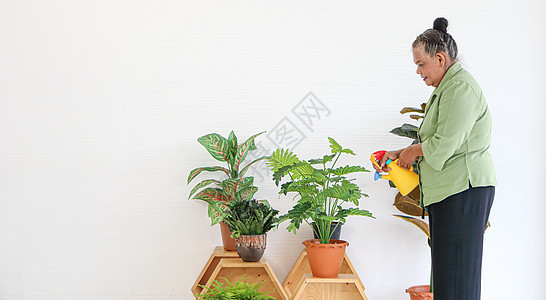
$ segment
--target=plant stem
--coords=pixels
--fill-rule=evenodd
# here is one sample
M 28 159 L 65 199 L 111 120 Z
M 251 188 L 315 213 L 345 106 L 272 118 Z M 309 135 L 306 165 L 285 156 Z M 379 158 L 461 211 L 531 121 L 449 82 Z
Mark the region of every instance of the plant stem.
M 432 267 L 431 265 L 431 269 L 430 284 L 430 292 L 433 293 L 433 276 Z

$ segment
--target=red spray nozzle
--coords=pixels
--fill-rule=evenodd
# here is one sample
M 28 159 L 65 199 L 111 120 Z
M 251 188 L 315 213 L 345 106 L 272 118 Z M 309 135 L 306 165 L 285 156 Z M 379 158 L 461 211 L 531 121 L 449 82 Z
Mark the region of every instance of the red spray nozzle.
M 381 151 L 377 151 L 373 153 L 373 155 L 378 162 L 381 161 L 381 160 L 387 151 L 383 150 L 379 150 Z

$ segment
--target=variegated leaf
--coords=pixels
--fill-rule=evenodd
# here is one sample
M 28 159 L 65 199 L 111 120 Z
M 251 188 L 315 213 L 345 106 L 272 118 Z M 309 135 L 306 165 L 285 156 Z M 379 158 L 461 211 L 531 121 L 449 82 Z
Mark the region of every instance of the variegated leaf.
M 195 192 L 201 188 L 202 188 L 209 185 L 213 183 L 220 184 L 220 181 L 212 179 L 209 179 L 205 180 L 196 185 L 191 191 L 188 198 L 189 200 Z
M 223 190 L 218 188 L 206 188 L 195 195 L 194 198 L 195 199 L 203 200 L 209 203 L 214 202 L 225 202 L 229 201 Z
M 213 134 L 208 134 L 199 138 L 198 137 L 198 142 L 203 145 L 208 152 L 216 159 L 223 162 L 227 161 L 228 157 L 227 150 L 228 152 L 228 143 L 226 139 L 220 135 L 215 133 L 211 133 Z
M 227 160 L 231 167 L 232 166 L 234 165 L 235 158 L 237 150 L 238 144 L 237 138 L 234 132 L 235 131 L 231 131 L 228 138 L 227 143 L 228 143 Z
M 230 178 L 225 180 L 220 184 L 221 186 L 224 190 L 225 194 L 231 198 L 235 195 L 239 187 L 243 182 L 243 180 L 239 179 L 234 179 Z
M 424 110 L 423 110 L 419 108 L 409 107 L 405 107 L 399 112 L 402 114 L 413 112 L 420 113 L 424 113 Z
M 229 172 L 226 168 L 219 166 L 215 166 L 213 167 L 205 167 L 197 168 L 191 171 L 187 179 L 187 184 L 188 184 L 197 176 L 204 171 L 213 172 L 219 171 L 223 171 L 225 174 L 229 176 Z
M 228 212 L 228 207 L 224 203 L 218 202 L 209 202 L 208 211 L 208 215 L 211 219 L 211 226 L 212 226 L 219 223 L 224 220 Z
M 236 199 L 239 200 L 251 200 L 256 192 L 258 191 L 258 188 L 254 186 L 250 186 L 252 187 L 247 187 L 239 190 L 236 194 Z
M 255 142 L 254 143 L 255 138 L 264 133 L 265 131 L 254 135 L 249 138 L 242 144 L 238 146 L 237 152 L 235 157 L 235 161 L 234 165 L 236 170 L 238 171 L 241 164 L 244 160 L 246 157 L 248 153 L 248 151 L 254 150 L 256 149 Z
M 416 226 L 426 234 L 429 239 L 430 239 L 430 232 L 429 225 L 423 221 L 419 219 L 407 216 L 399 215 L 394 215 L 394 216 L 404 220 Z
M 419 204 L 419 200 L 415 200 L 408 196 L 409 195 L 404 196 L 399 193 L 395 196 L 395 200 L 394 205 L 399 211 L 412 216 L 418 216 L 418 217 L 422 215 L 422 209 Z
M 244 176 L 250 167 L 251 166 L 255 163 L 260 162 L 258 161 L 264 160 L 269 158 L 269 156 L 263 156 L 257 159 L 256 159 L 247 165 L 240 171 L 239 175 L 240 177 L 244 177 Z

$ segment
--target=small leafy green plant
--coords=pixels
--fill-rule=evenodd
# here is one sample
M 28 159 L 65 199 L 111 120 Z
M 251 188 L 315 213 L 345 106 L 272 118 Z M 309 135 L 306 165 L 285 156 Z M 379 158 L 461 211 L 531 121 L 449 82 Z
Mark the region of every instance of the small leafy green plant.
M 227 217 L 224 220 L 229 226 L 232 231 L 232 236 L 249 235 L 261 235 L 269 231 L 274 228 L 279 220 L 276 216 L 279 212 L 279 211 L 272 208 L 266 200 L 252 200 L 248 201 L 238 201 L 232 202 L 228 207 Z
M 206 289 L 206 293 L 202 295 L 194 295 L 196 299 L 205 300 L 255 300 L 274 299 L 272 296 L 265 295 L 272 292 L 260 292 L 259 290 L 263 282 L 259 282 L 251 284 L 247 283 L 248 278 L 243 277 L 235 283 L 231 283 L 224 277 L 221 278 L 227 283 L 227 286 L 216 280 L 214 280 L 210 288 L 200 285 L 202 288 Z
M 216 133 L 212 133 L 198 138 L 198 142 L 210 153 L 212 157 L 218 161 L 227 163 L 227 168 L 222 166 L 201 167 L 191 170 L 186 183 L 190 184 L 197 176 L 203 172 L 221 172 L 225 175 L 223 180 L 211 179 L 206 179 L 196 185 L 190 192 L 189 198 L 203 200 L 209 204 L 208 210 L 208 214 L 211 219 L 211 225 L 214 225 L 222 221 L 226 215 L 227 205 L 233 201 L 251 200 L 259 188 L 253 186 L 254 177 L 244 177 L 250 166 L 256 162 L 269 158 L 266 156 L 262 156 L 243 166 L 243 163 L 249 152 L 257 149 L 255 143 L 255 138 L 262 134 L 263 132 L 254 135 L 247 139 L 244 143 L 239 145 L 235 133 L 232 131 L 227 139 Z M 207 187 L 214 184 L 217 187 Z
M 309 224 L 309 220 L 315 222 L 317 230 L 314 229 L 322 244 L 328 244 L 335 228 L 331 230 L 331 223 L 337 221 L 346 223 L 346 216 L 355 215 L 373 217 L 371 212 L 358 208 L 360 198 L 368 196 L 362 193 L 358 185 L 354 182 L 355 178 L 348 178 L 347 175 L 359 172 L 370 172 L 363 167 L 359 166 L 350 166 L 336 167 L 339 158 L 343 155 L 355 155 L 352 150 L 344 148 L 332 138 L 328 137 L 332 154 L 328 154 L 318 159 L 300 160 L 294 153 L 284 149 L 277 149 L 268 160 L 268 164 L 274 173 L 273 178 L 278 187 L 283 177 L 289 180 L 281 185 L 280 193 L 296 192 L 299 196 L 297 204 L 286 214 L 280 217 L 281 221 L 291 220 L 287 230 L 295 233 L 303 221 Z M 343 208 L 344 204 L 357 206 L 350 208 Z

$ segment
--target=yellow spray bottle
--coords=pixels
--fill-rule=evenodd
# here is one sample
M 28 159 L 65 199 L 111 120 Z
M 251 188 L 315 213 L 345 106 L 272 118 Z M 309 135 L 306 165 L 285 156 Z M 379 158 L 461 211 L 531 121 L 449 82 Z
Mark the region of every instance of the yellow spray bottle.
M 402 195 L 406 195 L 412 191 L 419 183 L 419 177 L 413 170 L 413 166 L 409 169 L 405 169 L 397 165 L 397 160 L 391 161 L 389 158 L 386 162 L 386 165 L 391 169 L 388 174 L 380 174 L 377 170 L 374 176 L 374 180 L 383 179 L 391 180 L 395 185 L 399 191 Z M 382 158 L 386 151 L 377 151 L 371 155 L 371 160 L 374 165 L 380 168 L 378 163 Z

